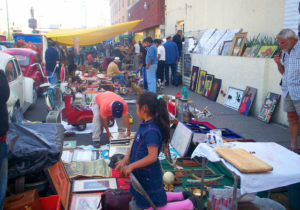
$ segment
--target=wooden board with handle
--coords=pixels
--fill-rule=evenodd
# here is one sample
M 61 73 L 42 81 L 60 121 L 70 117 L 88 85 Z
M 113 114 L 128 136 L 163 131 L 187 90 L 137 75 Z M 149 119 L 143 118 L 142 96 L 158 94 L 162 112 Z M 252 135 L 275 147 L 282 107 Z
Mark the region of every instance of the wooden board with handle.
M 216 153 L 237 168 L 240 172 L 245 173 L 262 173 L 266 172 L 274 170 L 273 169 L 273 167 L 256 157 L 245 150 L 243 149 L 231 149 L 224 147 L 218 147 L 214 149 Z

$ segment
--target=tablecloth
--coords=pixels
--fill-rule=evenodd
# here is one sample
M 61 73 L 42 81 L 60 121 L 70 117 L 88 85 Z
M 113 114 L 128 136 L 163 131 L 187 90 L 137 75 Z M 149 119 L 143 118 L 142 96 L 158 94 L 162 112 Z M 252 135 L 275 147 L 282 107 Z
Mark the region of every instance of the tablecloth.
M 196 156 L 201 157 L 206 157 L 209 161 L 214 162 L 220 161 L 224 163 L 226 167 L 240 177 L 241 185 L 241 194 L 258 192 L 272 189 L 293 184 L 300 182 L 300 156 L 278 144 L 271 142 L 259 142 L 251 143 L 235 142 L 228 145 L 233 148 L 241 148 L 246 150 L 250 152 L 255 156 L 260 159 L 264 161 L 273 167 L 273 171 L 265 173 L 260 173 L 248 174 L 242 173 L 236 168 L 218 155 L 211 147 L 204 143 L 199 144 L 196 148 L 192 154 L 192 158 Z

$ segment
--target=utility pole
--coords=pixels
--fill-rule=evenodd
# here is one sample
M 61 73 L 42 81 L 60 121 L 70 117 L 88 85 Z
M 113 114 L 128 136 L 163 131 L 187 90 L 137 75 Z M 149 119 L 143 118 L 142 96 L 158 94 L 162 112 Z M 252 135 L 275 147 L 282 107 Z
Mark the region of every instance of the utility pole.
M 11 39 L 10 34 L 9 20 L 8 7 L 8 5 L 7 0 L 6 1 L 6 9 L 7 17 L 7 21 L 8 35 L 8 41 L 10 41 L 10 37 Z

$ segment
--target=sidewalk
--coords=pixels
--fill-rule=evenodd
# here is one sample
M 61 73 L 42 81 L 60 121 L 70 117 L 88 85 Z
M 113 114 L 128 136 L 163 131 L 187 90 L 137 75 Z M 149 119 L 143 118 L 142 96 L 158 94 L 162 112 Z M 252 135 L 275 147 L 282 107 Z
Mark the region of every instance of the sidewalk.
M 189 91 L 189 96 L 193 101 L 198 109 L 203 110 L 207 106 L 209 111 L 214 115 L 211 118 L 203 120 L 208 122 L 212 124 L 218 128 L 228 128 L 233 131 L 247 139 L 253 139 L 259 142 L 275 142 L 285 147 L 290 148 L 290 141 L 288 128 L 278 124 L 274 123 L 267 124 L 256 119 L 256 117 L 250 114 L 250 116 L 245 116 L 232 109 L 229 108 L 210 100 L 203 96 L 196 94 L 195 92 Z M 176 95 L 176 93 L 181 91 L 182 86 L 177 87 L 170 86 L 165 88 L 164 94 Z

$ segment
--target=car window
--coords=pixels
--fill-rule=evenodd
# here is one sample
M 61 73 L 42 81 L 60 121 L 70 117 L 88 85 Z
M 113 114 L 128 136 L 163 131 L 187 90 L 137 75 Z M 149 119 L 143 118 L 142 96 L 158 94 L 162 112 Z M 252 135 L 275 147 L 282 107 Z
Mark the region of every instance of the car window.
M 29 65 L 30 60 L 29 56 L 21 55 L 14 54 L 14 57 L 19 61 L 17 62 L 21 65 L 25 65 L 25 66 Z
M 16 79 L 17 77 L 17 73 L 15 67 L 15 66 L 12 61 L 9 61 L 7 65 L 6 64 L 5 72 L 8 82 L 10 82 Z
M 21 71 L 17 60 L 14 60 L 15 64 L 15 67 L 19 76 L 21 73 Z

